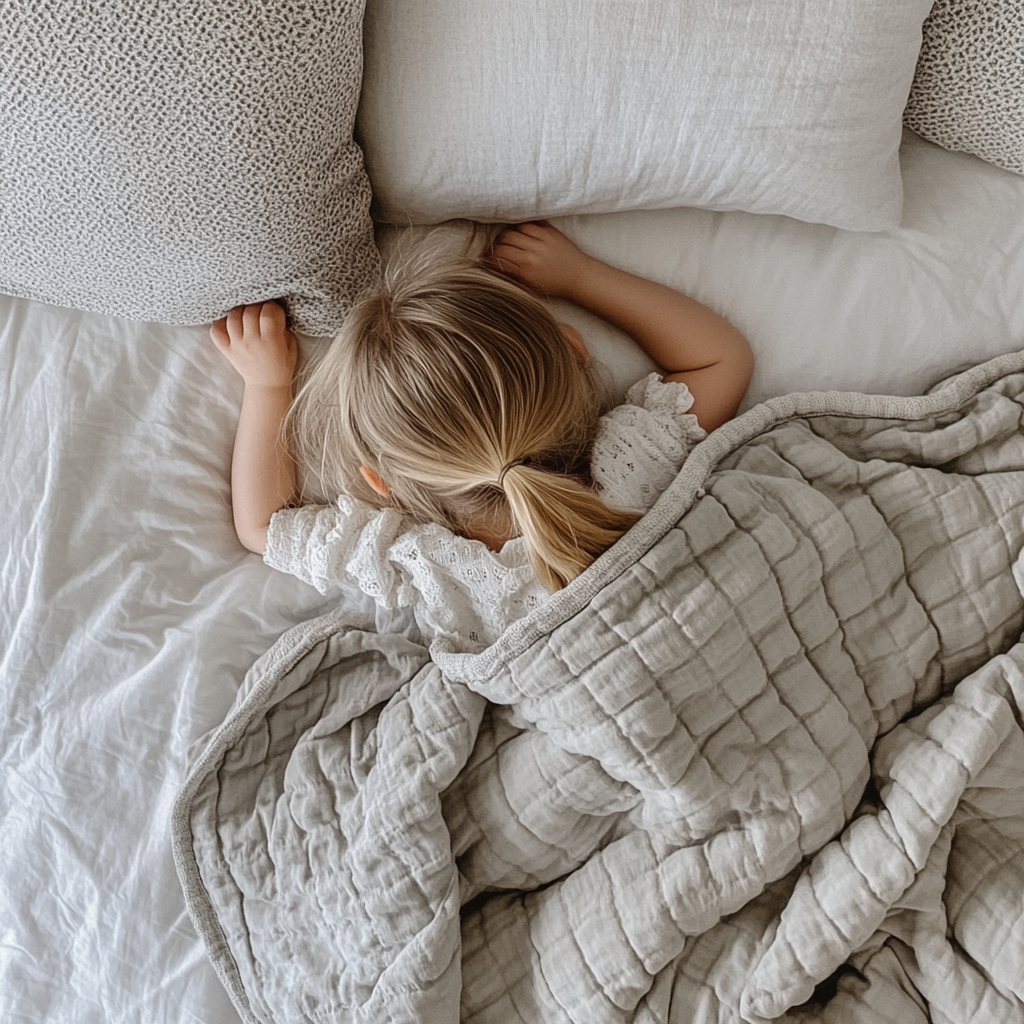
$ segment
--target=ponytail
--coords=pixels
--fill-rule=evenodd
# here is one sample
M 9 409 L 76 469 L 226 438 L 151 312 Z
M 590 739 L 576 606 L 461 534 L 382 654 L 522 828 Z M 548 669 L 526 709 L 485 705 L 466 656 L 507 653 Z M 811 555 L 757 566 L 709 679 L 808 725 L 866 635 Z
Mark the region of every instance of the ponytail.
M 426 249 L 404 263 L 391 264 L 378 290 L 362 299 L 349 314 L 340 334 L 298 395 L 289 420 L 294 446 L 305 472 L 327 492 L 347 492 L 372 504 L 392 506 L 423 522 L 437 522 L 470 537 L 481 522 L 493 524 L 498 534 L 522 535 L 537 578 L 552 592 L 566 586 L 638 520 L 636 514 L 610 509 L 582 482 L 587 478 L 590 448 L 598 432 L 600 403 L 593 378 L 545 305 L 534 295 L 470 262 L 440 260 Z M 390 485 L 385 497 L 365 483 L 359 467 L 369 467 Z
M 517 462 L 505 468 L 501 482 L 515 523 L 522 535 L 535 575 L 548 590 L 555 591 L 567 585 L 639 520 L 639 514 L 611 508 L 575 479 Z

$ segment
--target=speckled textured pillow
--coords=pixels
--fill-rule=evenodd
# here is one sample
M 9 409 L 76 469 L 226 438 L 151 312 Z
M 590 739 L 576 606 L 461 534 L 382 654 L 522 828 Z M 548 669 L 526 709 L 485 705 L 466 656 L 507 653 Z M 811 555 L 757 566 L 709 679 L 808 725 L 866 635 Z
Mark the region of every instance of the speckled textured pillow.
M 1019 0 L 937 0 L 923 27 L 923 45 L 904 118 L 905 124 L 923 137 L 946 148 L 971 153 L 1008 170 L 1024 175 L 1024 4 Z
M 351 132 L 362 79 L 362 0 L 15 0 L 0 1 L 5 53 L 0 68 L 0 291 L 62 305 L 140 319 L 189 324 L 209 322 L 237 304 L 283 297 L 297 329 L 319 336 L 334 333 L 354 296 L 367 284 L 379 265 L 369 215 L 370 188 Z

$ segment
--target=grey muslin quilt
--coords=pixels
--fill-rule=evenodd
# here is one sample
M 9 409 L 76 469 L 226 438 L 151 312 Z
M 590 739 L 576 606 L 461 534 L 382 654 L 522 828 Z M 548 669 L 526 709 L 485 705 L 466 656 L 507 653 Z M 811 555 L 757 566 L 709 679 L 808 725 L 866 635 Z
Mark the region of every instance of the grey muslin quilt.
M 700 445 L 655 508 L 584 575 L 480 655 L 463 655 L 347 624 L 340 612 L 293 628 L 253 667 L 229 717 L 200 750 L 174 808 L 174 848 L 189 909 L 220 975 L 245 1021 L 639 1024 L 795 1019 L 843 1022 L 1024 1022 L 1024 663 L 1021 553 L 1024 541 L 1024 355 L 1008 355 L 964 373 L 926 397 L 900 398 L 824 393 L 777 398 L 725 426 Z

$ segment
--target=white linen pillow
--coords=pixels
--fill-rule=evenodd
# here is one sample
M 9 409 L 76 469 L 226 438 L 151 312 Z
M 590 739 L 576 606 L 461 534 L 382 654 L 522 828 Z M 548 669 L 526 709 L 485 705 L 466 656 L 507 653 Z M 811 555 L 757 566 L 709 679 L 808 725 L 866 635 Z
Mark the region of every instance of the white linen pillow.
M 375 215 L 392 223 L 430 223 L 458 217 L 489 221 L 519 221 L 543 216 L 685 206 L 779 214 L 856 230 L 883 230 L 899 223 L 902 196 L 898 158 L 901 124 L 930 0 L 557 0 L 368 0 L 364 32 L 366 64 L 357 128 L 375 195 Z
M 61 305 L 137 319 L 184 324 L 206 323 L 238 304 L 284 297 L 297 329 L 312 334 L 334 334 L 349 305 L 379 267 L 369 215 L 370 192 L 359 149 L 352 136 L 362 72 L 362 0 L 89 0 L 9 0 L 1 4 L 5 52 L 0 64 L 0 291 Z

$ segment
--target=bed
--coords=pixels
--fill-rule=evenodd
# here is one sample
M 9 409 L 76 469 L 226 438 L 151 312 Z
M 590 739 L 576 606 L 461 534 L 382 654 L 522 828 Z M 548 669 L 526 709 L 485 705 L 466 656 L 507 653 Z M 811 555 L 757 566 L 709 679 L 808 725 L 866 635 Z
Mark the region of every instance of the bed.
M 271 570 L 237 544 L 229 514 L 229 464 L 241 383 L 209 342 L 206 323 L 236 303 L 286 295 L 307 358 L 314 358 L 360 285 L 399 237 L 441 222 L 454 240 L 468 235 L 467 219 L 501 222 L 545 215 L 590 253 L 688 292 L 730 318 L 749 337 L 758 361 L 744 409 L 764 426 L 764 402 L 796 392 L 915 396 L 995 356 L 1007 375 L 1024 343 L 1024 186 L 1021 161 L 1020 15 L 1010 3 L 936 3 L 920 62 L 921 28 L 931 3 L 830 3 L 818 21 L 801 5 L 702 3 L 688 9 L 685 91 L 710 81 L 684 130 L 668 136 L 657 116 L 618 150 L 615 142 L 653 97 L 678 104 L 659 69 L 679 45 L 669 4 L 601 4 L 601 18 L 587 20 L 578 5 L 389 3 L 300 5 L 280 1 L 214 17 L 219 5 L 163 3 L 159 35 L 137 5 L 109 2 L 62 21 L 40 2 L 0 5 L 21 47 L 2 84 L 17 114 L 2 125 L 3 237 L 0 296 L 2 631 L 0 646 L 0 924 L 0 1017 L 9 1024 L 289 1020 L 443 1020 L 396 1000 L 360 1010 L 309 1001 L 262 1002 L 260 971 L 226 977 L 224 963 L 242 959 L 236 930 L 225 946 L 196 909 L 198 889 L 216 895 L 212 876 L 192 873 L 182 841 L 183 788 L 268 665 L 264 657 L 287 631 L 332 618 L 371 637 L 395 626 L 355 591 L 322 595 Z M 852 1021 L 1024 1020 L 1024 998 L 1012 960 L 1024 946 L 1024 854 L 1005 858 L 991 908 L 1006 963 L 974 962 L 948 1003 L 934 1005 L 897 970 L 872 976 L 852 953 L 788 1004 L 797 1018 Z M 480 997 L 477 1020 L 596 1021 L 760 1020 L 763 1007 L 710 980 L 694 1003 L 674 995 L 670 977 L 717 978 L 692 960 L 611 1009 Z M 151 91 L 149 112 L 122 146 L 89 142 L 104 105 L 66 82 L 109 68 L 113 53 L 199 100 L 175 123 L 175 97 L 155 109 Z M 616 394 L 651 368 L 629 341 L 579 310 L 562 306 L 557 313 L 581 331 Z M 980 16 L 1010 53 L 972 82 L 960 40 Z M 769 886 L 749 900 L 736 928 L 767 928 L 787 899 Z M 200 84 L 205 60 L 241 68 L 212 111 Z M 945 134 L 939 92 L 952 88 L 944 103 L 1003 120 Z M 772 109 L 748 106 L 746 127 L 721 120 L 753 91 Z M 217 177 L 201 174 L 228 139 L 233 158 Z M 777 119 L 817 95 L 824 103 L 787 127 Z M 242 23 L 250 59 L 235 59 L 231 33 Z M 283 63 L 293 70 L 286 94 L 269 89 Z M 168 124 L 190 140 L 180 153 L 166 144 Z M 296 118 L 315 108 L 314 129 L 295 133 Z M 696 155 L 681 178 L 677 144 Z M 707 945 L 701 955 L 726 964 L 728 953 Z M 793 417 L 815 405 L 771 406 Z M 163 46 L 178 31 L 189 47 Z M 185 11 L 209 15 L 197 29 Z

